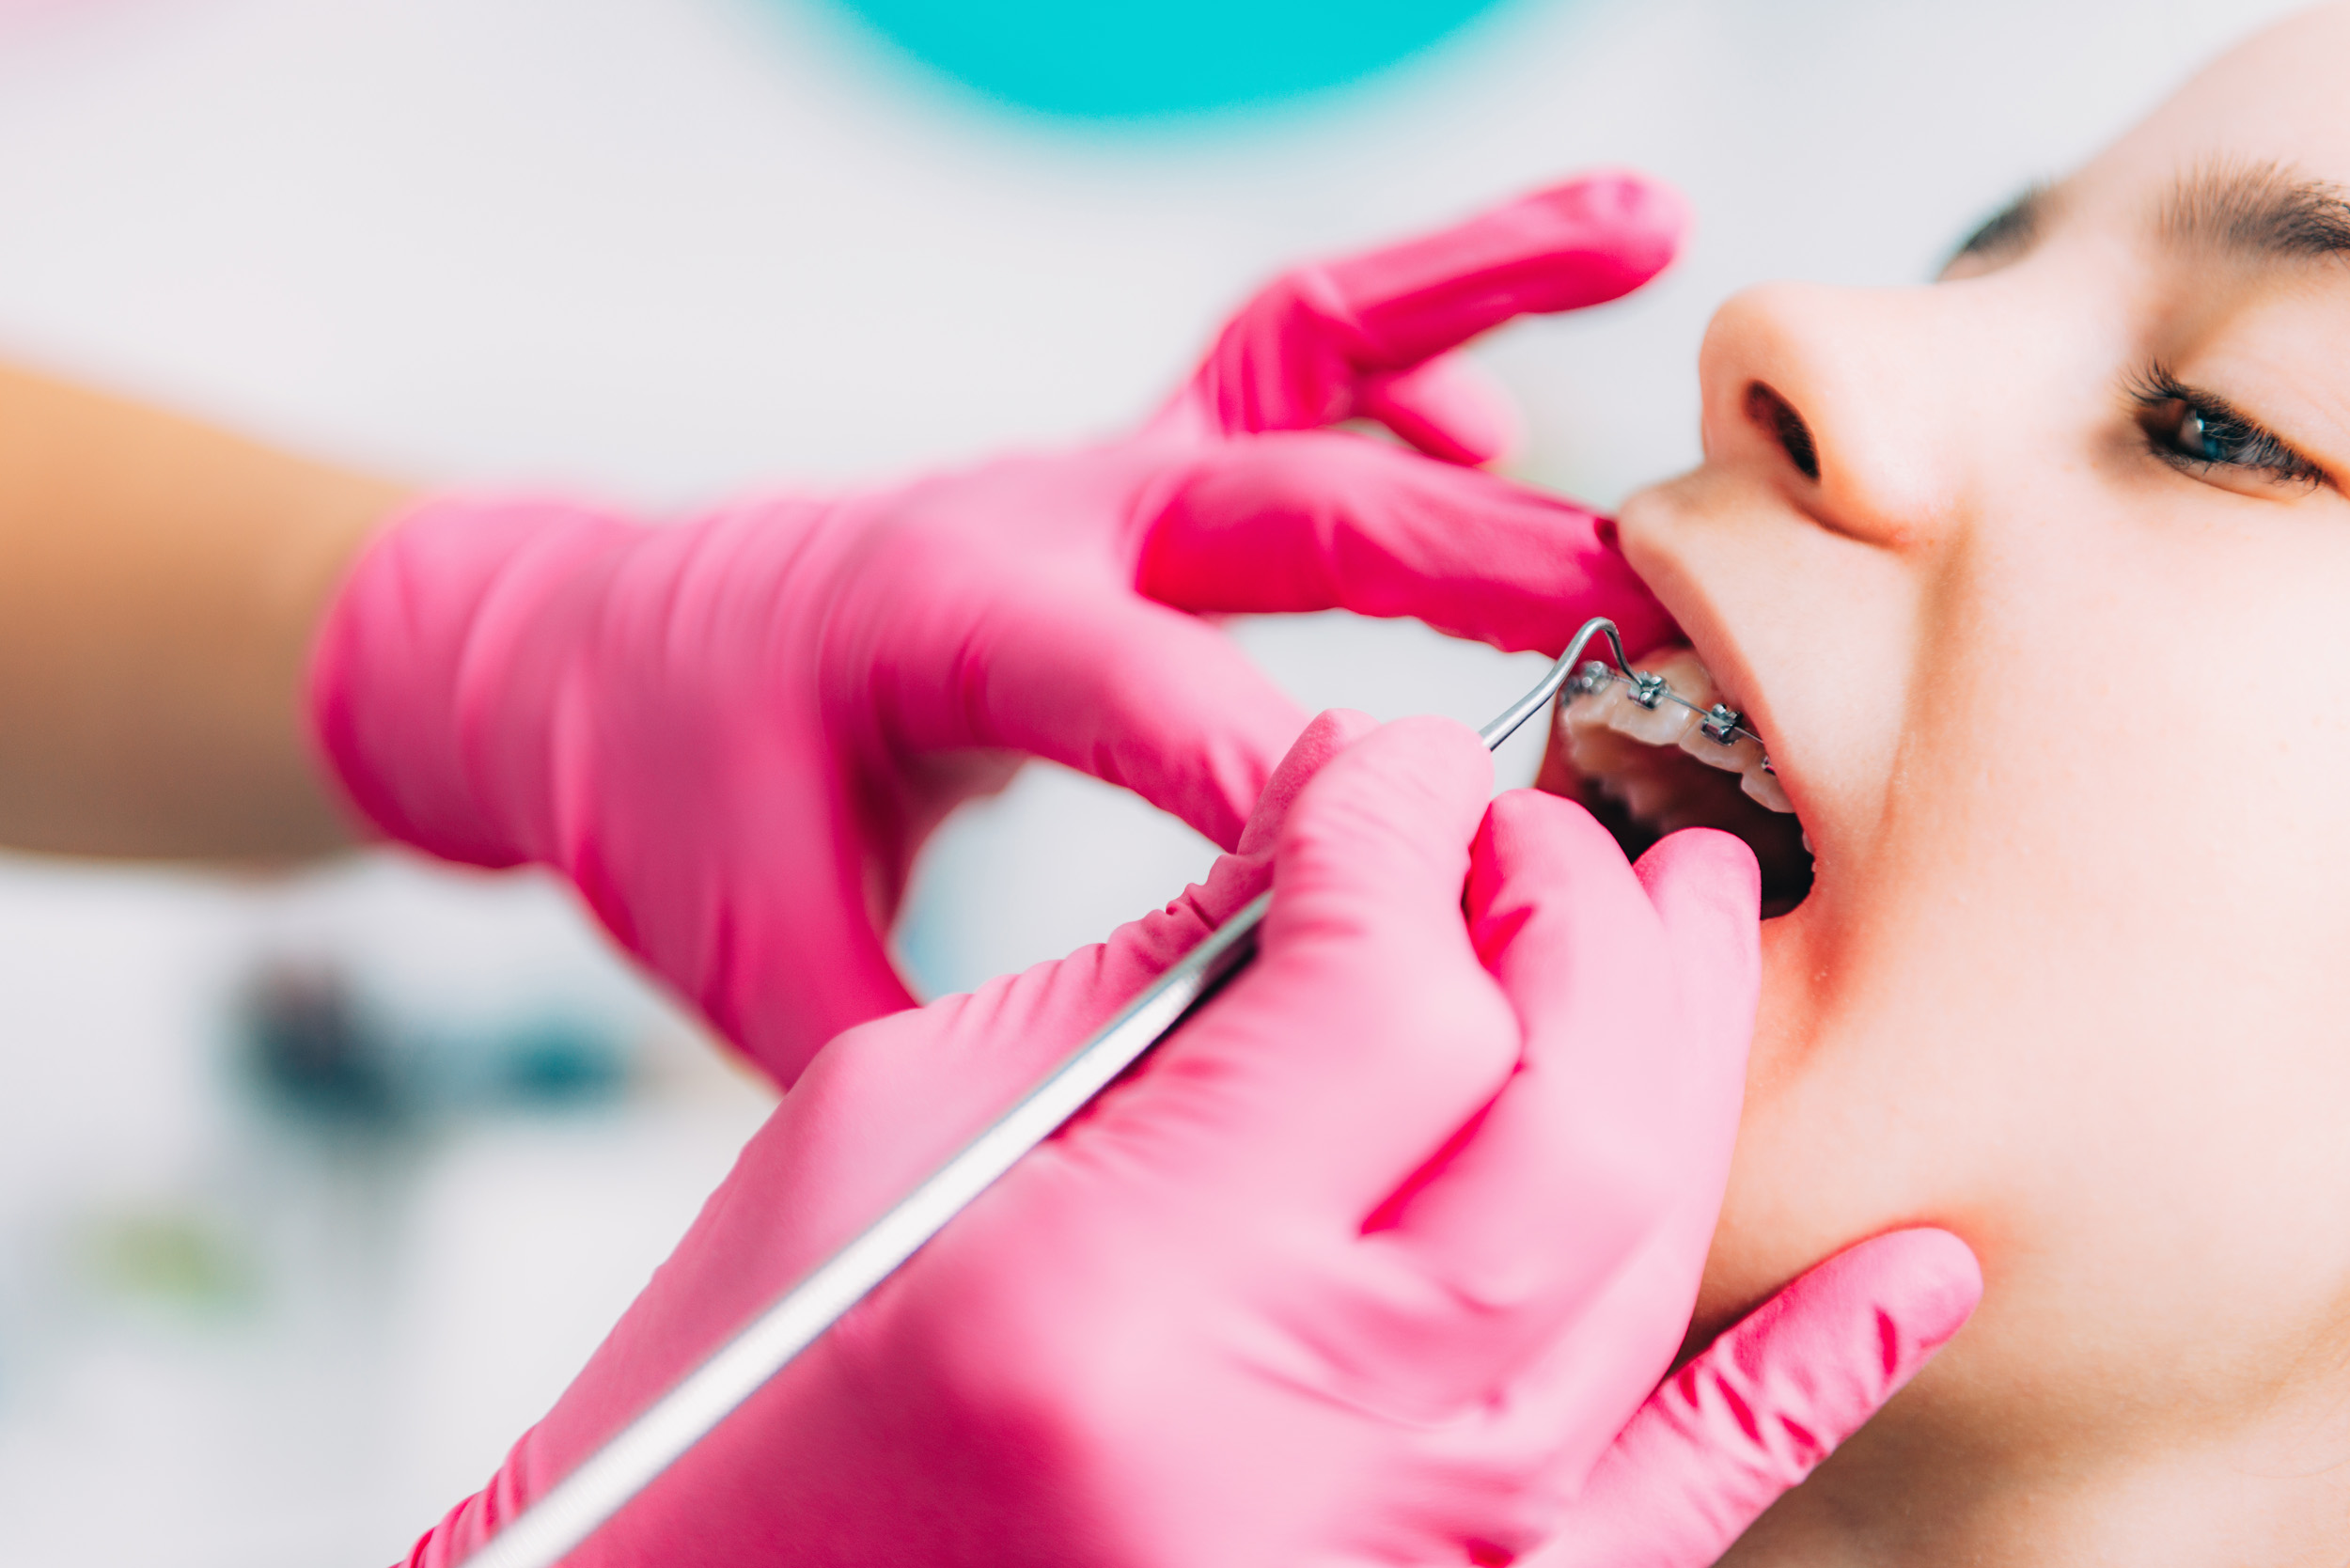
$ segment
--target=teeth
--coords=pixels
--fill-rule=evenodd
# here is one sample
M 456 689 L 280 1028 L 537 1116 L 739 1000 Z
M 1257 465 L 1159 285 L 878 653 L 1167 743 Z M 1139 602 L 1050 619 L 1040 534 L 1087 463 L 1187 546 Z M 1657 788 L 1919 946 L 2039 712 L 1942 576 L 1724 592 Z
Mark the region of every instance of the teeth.
M 1707 765 L 1723 771 L 1744 774 L 1760 770 L 1764 759 L 1762 747 L 1747 734 L 1731 732 L 1719 739 L 1693 714 L 1691 728 L 1678 738 L 1680 749 Z
M 1578 687 L 1562 715 L 1572 761 L 1577 771 L 1644 821 L 1669 819 L 1685 786 L 1676 781 L 1666 753 L 1649 748 L 1676 748 L 1710 767 L 1737 775 L 1744 793 L 1769 811 L 1792 815 L 1794 807 L 1769 766 L 1762 746 L 1742 726 L 1738 714 L 1721 702 L 1716 686 L 1693 651 L 1680 648 L 1651 661 L 1632 680 L 1607 679 L 1588 689 Z
M 1591 691 L 1576 691 L 1564 713 L 1572 735 L 1577 743 L 1586 738 L 1622 732 L 1617 721 L 1620 712 L 1631 707 L 1625 683 L 1610 678 Z
M 1742 774 L 1741 787 L 1747 795 L 1767 809 L 1781 814 L 1794 814 L 1794 808 L 1775 775 L 1763 768 L 1759 767 Z
M 1624 699 L 1606 720 L 1612 728 L 1648 745 L 1668 746 L 1683 741 L 1698 723 L 1699 712 L 1716 700 L 1712 681 L 1691 651 L 1680 650 L 1639 671 L 1641 679 L 1631 684 L 1615 683 Z M 1695 710 L 1662 694 L 1668 690 L 1695 705 Z

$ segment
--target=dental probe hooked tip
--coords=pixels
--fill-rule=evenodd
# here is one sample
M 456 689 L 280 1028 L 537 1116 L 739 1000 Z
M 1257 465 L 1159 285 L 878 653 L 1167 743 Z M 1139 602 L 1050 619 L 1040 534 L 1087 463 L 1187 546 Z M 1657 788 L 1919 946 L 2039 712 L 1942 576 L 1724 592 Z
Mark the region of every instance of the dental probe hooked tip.
M 1480 738 L 1489 750 L 1496 748 L 1537 712 L 1546 705 L 1577 672 L 1577 665 L 1583 652 L 1594 636 L 1605 636 L 1617 665 L 1627 680 L 1638 679 L 1626 656 L 1618 628 L 1613 621 L 1601 616 L 1584 623 L 1536 685 L 1514 704 L 1478 731 Z
M 871 1226 L 772 1301 L 756 1318 L 465 1560 L 468 1568 L 552 1568 L 755 1393 L 1024 1156 L 1094 1098 L 1255 955 L 1257 930 L 1272 902 L 1266 892 L 1211 933 L 1108 1023 Z M 1496 748 L 1580 673 L 1605 666 L 1577 664 L 1594 637 L 1605 637 L 1623 681 L 1637 680 L 1615 624 L 1602 616 L 1584 622 L 1533 689 L 1477 732 L 1488 750 Z

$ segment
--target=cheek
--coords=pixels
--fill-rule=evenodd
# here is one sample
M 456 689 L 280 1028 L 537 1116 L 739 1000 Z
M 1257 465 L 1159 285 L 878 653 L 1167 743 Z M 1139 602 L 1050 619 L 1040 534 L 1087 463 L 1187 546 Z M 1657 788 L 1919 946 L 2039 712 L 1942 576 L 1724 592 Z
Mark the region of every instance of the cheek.
M 1928 576 L 1899 747 L 1886 789 L 1886 808 L 1836 960 L 1860 1008 L 1925 1024 L 1941 1015 L 2076 1058 L 2122 1034 L 2158 1039 L 2259 1019 L 2276 1029 L 2350 1018 L 2350 965 L 2332 961 L 2350 933 L 2350 717 L 2335 698 L 2350 682 L 2350 526 L 2315 526 L 2293 512 L 2196 487 L 2159 485 L 2127 509 L 2086 482 L 2013 515 L 2013 526 L 1980 525 Z
M 1980 1185 L 2047 1190 L 2116 1224 L 2153 1206 L 2152 1193 L 2236 1181 L 2223 1160 L 2261 1160 L 2262 1130 L 2303 1125 L 2314 1099 L 2331 1120 L 2350 1113 L 2343 1021 L 2350 1020 L 2350 727 L 2317 694 L 2350 689 L 2350 640 L 2340 632 L 2350 599 L 2350 550 L 2272 526 L 2277 518 L 2228 504 L 2169 516 L 2158 508 L 1987 541 L 1941 584 L 1873 876 L 1852 939 L 1853 1013 L 1870 1017 L 1871 1050 L 1901 1052 L 1905 1072 L 1964 1088 L 1946 1136 L 1982 1142 Z M 2257 647 L 2237 647 L 2216 628 L 2259 628 Z M 2247 523 L 2232 531 L 2210 525 L 2214 512 Z
M 2350 707 L 2326 700 L 2350 682 L 2350 541 L 2221 530 L 2152 511 L 2094 525 L 2088 495 L 2064 522 L 2002 539 L 1983 528 L 1930 580 L 1881 814 L 1837 903 L 1765 928 L 1765 993 L 1737 1160 L 1699 1309 L 1710 1333 L 1821 1257 L 1906 1222 L 1947 1224 L 1976 1246 L 2016 1309 L 2066 1300 L 2066 1282 L 2098 1273 L 2163 1286 L 2136 1299 L 2174 1303 L 2142 1326 L 2155 1340 L 2183 1340 L 2217 1259 L 2245 1278 L 2321 1294 L 2337 1253 L 2272 1222 L 2282 1193 L 2327 1213 L 2328 1234 L 2350 1232 Z M 2258 628 L 2248 648 L 2212 628 Z
M 2173 512 L 2155 509 L 2047 549 L 2024 585 L 1995 581 L 1983 592 L 2024 606 L 2052 657 L 2031 700 L 1981 686 L 1968 693 L 1948 744 L 1982 769 L 1976 792 L 1945 791 L 1938 811 L 1970 848 L 1968 879 L 2019 914 L 2018 941 L 2043 935 L 2076 988 L 2093 991 L 2107 1015 L 2170 1036 L 2185 1020 L 2314 1024 L 2350 1000 L 2350 966 L 2338 963 L 2350 902 L 2350 723 L 2337 704 L 2350 679 L 2350 529 L 2312 529 L 2277 510 L 2189 490 Z
M 1791 921 L 1765 927 L 1764 990 L 1737 1143 L 1720 1218 L 1703 1274 L 1691 1336 L 1699 1344 L 1710 1340 L 1810 1266 L 1871 1235 L 1911 1222 L 1951 1223 L 1935 1196 L 1943 1184 L 1919 1180 L 1911 1160 L 1920 1148 L 1903 1123 L 1913 1095 L 1888 1095 L 1868 1080 L 1872 1056 L 1833 1026 L 1795 1027 L 1791 1020 L 1809 1017 L 1809 996 L 1794 995 L 1808 964 L 1786 950 Z

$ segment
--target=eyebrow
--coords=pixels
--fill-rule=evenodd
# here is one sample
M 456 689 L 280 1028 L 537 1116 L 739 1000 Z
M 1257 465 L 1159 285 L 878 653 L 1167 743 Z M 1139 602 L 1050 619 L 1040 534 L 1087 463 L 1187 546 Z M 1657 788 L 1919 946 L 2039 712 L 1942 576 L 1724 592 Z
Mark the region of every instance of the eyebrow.
M 2159 232 L 2174 247 L 2208 247 L 2256 261 L 2295 261 L 2350 256 L 2350 194 L 2331 182 L 2301 177 L 2280 164 L 2208 165 L 2181 178 L 2160 211 Z
M 2051 204 L 2052 189 L 2041 181 L 2025 189 L 1975 228 L 1954 250 L 1944 265 L 1944 270 L 1962 259 L 2004 256 L 2028 250 L 2037 241 Z
M 2158 210 L 2157 233 L 2172 248 L 2212 248 L 2255 261 L 2284 262 L 2350 256 L 2350 191 L 2331 182 L 2300 176 L 2280 164 L 2211 165 L 2186 173 L 2174 185 Z M 1979 226 L 1952 253 L 1944 269 L 1965 258 L 2009 259 L 2029 250 L 2039 240 L 2055 203 L 2055 188 L 2041 182 L 2025 190 Z

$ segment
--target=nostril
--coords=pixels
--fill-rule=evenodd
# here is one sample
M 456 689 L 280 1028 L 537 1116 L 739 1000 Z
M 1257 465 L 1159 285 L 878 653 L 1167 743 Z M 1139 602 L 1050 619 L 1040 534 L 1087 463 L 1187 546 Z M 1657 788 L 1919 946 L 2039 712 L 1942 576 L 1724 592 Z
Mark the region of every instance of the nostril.
M 1758 382 L 1749 384 L 1746 400 L 1747 416 L 1759 427 L 1775 437 L 1796 468 L 1809 479 L 1817 480 L 1820 477 L 1820 468 L 1814 438 L 1801 416 L 1781 397 L 1765 384 Z

